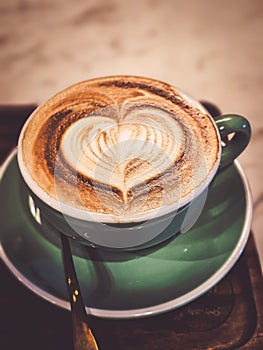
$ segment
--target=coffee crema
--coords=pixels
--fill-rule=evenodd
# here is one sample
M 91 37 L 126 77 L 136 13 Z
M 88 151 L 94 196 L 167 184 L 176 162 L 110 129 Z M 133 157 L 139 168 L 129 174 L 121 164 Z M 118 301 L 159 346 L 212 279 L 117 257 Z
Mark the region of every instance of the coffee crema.
M 31 189 L 41 198 L 59 210 L 59 203 L 76 210 L 105 215 L 104 222 L 112 221 L 112 217 L 124 222 L 137 221 L 147 217 L 148 213 L 159 215 L 172 206 L 176 209 L 189 202 L 196 191 L 201 191 L 217 167 L 220 154 L 220 147 L 217 129 L 210 117 L 205 111 L 176 89 L 165 83 L 147 78 L 126 76 L 116 76 L 85 81 L 72 86 L 57 94 L 36 110 L 28 120 L 21 134 L 18 158 L 24 179 Z

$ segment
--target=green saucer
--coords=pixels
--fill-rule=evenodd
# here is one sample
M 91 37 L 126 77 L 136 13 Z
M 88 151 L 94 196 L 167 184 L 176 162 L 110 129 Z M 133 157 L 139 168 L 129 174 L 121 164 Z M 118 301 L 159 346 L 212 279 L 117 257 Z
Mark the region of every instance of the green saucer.
M 130 252 L 113 252 L 88 248 L 74 241 L 71 242 L 78 277 L 88 312 L 100 317 L 115 318 L 130 318 L 160 313 L 186 304 L 207 291 L 217 283 L 234 265 L 244 248 L 250 232 L 252 211 L 250 191 L 245 176 L 237 162 L 218 174 L 209 188 L 206 204 L 198 220 L 190 230 L 154 248 Z M 59 237 L 41 220 L 41 215 L 26 194 L 22 191 L 21 179 L 17 164 L 16 153 L 14 152 L 1 168 L 0 196 L 1 204 L 0 220 L 1 224 L 0 239 L 1 243 L 0 250 L 1 256 L 7 266 L 21 282 L 35 293 L 51 302 L 64 308 L 70 309 L 63 270 Z

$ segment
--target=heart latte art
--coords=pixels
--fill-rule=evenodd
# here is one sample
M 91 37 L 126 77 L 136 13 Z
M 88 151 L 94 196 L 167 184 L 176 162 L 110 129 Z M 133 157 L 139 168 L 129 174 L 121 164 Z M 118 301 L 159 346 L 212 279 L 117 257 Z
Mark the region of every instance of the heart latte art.
M 216 128 L 207 114 L 182 94 L 168 84 L 146 78 L 119 76 L 91 80 L 77 84 L 57 94 L 34 112 L 26 124 L 20 138 L 21 143 L 19 160 L 25 180 L 40 198 L 50 199 L 47 203 L 62 203 L 69 208 L 90 213 L 103 215 L 106 223 L 108 215 L 124 222 L 140 220 L 146 216 L 172 206 L 176 209 L 190 200 L 196 191 L 200 190 L 216 167 L 219 156 L 219 146 Z

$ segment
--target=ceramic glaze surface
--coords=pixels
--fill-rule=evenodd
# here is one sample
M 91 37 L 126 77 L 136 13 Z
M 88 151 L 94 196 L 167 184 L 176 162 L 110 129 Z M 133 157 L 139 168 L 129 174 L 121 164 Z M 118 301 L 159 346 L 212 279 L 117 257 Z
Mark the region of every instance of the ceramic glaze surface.
M 113 252 L 106 250 L 90 249 L 76 242 L 71 243 L 78 275 L 86 304 L 95 315 L 106 317 L 133 317 L 162 312 L 183 305 L 207 291 L 225 275 L 239 257 L 245 245 L 250 231 L 251 215 L 251 201 L 246 181 L 239 168 L 234 165 L 218 174 L 209 189 L 206 205 L 199 219 L 189 231 L 154 248 L 131 252 Z M 60 238 L 45 222 L 37 208 L 21 187 L 21 177 L 18 170 L 15 156 L 4 173 L 0 186 L 0 199 L 6 203 L 0 213 L 0 218 L 3 229 L 1 233 L 1 253 L 7 265 L 32 290 L 43 297 L 64 307 L 69 308 L 61 258 Z M 231 196 L 225 196 L 225 192 L 231 192 Z

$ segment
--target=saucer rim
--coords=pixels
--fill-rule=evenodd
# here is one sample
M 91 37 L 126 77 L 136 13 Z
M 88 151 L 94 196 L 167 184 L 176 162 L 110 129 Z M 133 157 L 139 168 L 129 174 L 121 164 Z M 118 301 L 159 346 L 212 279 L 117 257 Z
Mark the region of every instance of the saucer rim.
M 250 234 L 253 210 L 251 190 L 246 176 L 243 169 L 236 159 L 233 163 L 242 181 L 245 198 L 246 208 L 244 214 L 244 221 L 243 228 L 235 247 L 229 256 L 220 268 L 205 281 L 197 287 L 185 294 L 179 297 L 163 303 L 148 307 L 128 310 L 120 310 L 116 309 L 112 310 L 95 308 L 86 306 L 86 312 L 91 315 L 101 318 L 114 319 L 126 319 L 137 318 L 156 315 L 176 309 L 190 302 L 199 297 L 219 282 L 229 271 L 234 265 L 240 256 L 244 249 Z M 69 301 L 64 300 L 53 295 L 45 291 L 33 283 L 20 272 L 7 256 L 0 241 L 0 257 L 13 275 L 17 278 L 17 280 L 35 294 L 54 305 L 70 311 L 71 307 Z M 0 167 L 0 182 L 6 169 L 17 152 L 16 147 L 8 156 L 4 162 Z

